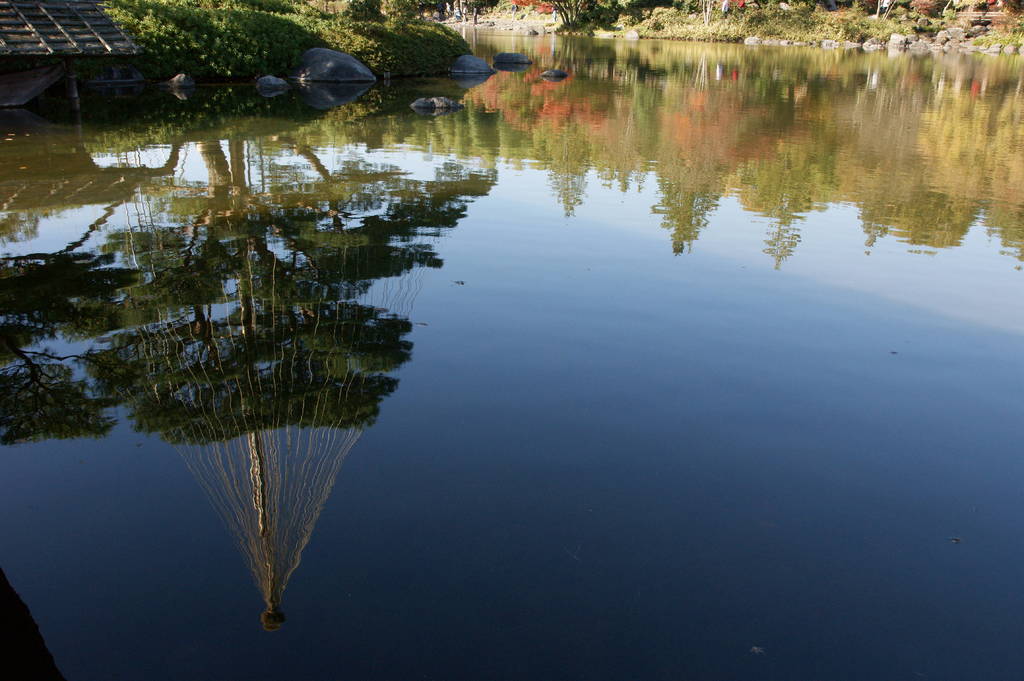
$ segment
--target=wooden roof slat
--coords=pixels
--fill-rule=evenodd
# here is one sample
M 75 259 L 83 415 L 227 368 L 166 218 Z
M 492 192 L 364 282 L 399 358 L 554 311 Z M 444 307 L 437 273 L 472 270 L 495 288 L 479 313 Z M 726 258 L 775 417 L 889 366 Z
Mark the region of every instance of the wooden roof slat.
M 67 2 L 14 0 L 0 0 L 0 56 L 13 53 L 47 55 L 102 54 L 128 55 L 137 54 L 141 51 L 123 30 L 105 14 L 98 0 L 71 0 Z
M 46 48 L 46 49 L 49 54 L 53 54 L 54 50 L 48 45 L 29 20 L 30 19 L 26 18 L 17 5 L 13 5 L 15 13 L 24 21 L 26 26 L 37 38 L 42 47 Z

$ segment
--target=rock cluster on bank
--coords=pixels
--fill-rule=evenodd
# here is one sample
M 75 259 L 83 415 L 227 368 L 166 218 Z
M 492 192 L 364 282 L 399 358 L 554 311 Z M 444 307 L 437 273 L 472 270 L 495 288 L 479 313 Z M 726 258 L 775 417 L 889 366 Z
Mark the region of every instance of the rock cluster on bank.
M 907 51 L 914 53 L 960 52 L 964 53 L 977 52 L 992 55 L 1018 53 L 1018 48 L 1012 45 L 993 44 L 989 45 L 976 45 L 973 41 L 989 32 L 990 28 L 984 19 L 967 28 L 961 27 L 952 27 L 932 33 L 907 34 L 893 33 L 886 42 L 873 37 L 863 42 L 843 42 L 831 40 L 804 42 L 775 39 L 763 39 L 757 36 L 749 36 L 744 41 L 744 45 L 816 46 L 826 49 L 861 49 L 865 51 L 875 51 L 885 49 L 892 51 Z

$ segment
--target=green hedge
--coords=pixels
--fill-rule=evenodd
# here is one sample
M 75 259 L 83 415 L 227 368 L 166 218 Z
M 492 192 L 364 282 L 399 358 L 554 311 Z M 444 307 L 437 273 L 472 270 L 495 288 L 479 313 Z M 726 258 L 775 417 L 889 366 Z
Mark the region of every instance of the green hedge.
M 358 23 L 332 17 L 323 24 L 317 19 L 315 32 L 322 37 L 328 47 L 353 55 L 368 65 L 376 73 L 390 72 L 394 76 L 426 75 L 447 73 L 453 61 L 459 56 L 470 52 L 468 45 L 458 33 L 442 25 L 418 21 L 396 23 L 390 22 L 364 22 Z
M 200 79 L 255 77 L 264 74 L 285 75 L 296 66 L 301 53 L 312 47 L 323 46 L 347 52 L 362 60 L 377 74 L 388 72 L 395 76 L 444 73 L 456 57 L 469 52 L 468 45 L 458 34 L 446 27 L 418 21 L 396 22 L 356 22 L 338 15 L 323 14 L 307 5 L 286 0 L 229 0 L 225 2 L 210 0 L 108 0 L 107 10 L 144 49 L 144 54 L 131 60 L 148 78 L 166 78 L 182 71 Z

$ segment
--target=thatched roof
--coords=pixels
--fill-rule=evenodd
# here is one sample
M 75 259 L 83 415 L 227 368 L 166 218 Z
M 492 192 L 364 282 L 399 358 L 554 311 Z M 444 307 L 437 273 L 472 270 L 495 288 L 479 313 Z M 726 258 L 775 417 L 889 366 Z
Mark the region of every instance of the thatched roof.
M 29 2 L 17 0 L 0 0 L 0 56 L 17 56 L 129 55 L 138 54 L 141 50 L 104 12 L 98 0 L 77 0 L 69 2 Z

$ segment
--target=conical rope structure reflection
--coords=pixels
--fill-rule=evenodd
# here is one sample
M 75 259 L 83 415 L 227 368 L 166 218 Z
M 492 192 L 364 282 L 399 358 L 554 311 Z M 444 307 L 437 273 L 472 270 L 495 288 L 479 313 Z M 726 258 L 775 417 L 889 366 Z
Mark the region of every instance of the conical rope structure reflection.
M 378 368 L 351 356 L 327 358 L 330 363 L 346 362 L 343 374 L 324 369 L 325 360 L 304 347 L 313 339 L 316 346 L 341 349 L 389 344 L 388 333 L 374 334 L 368 320 L 409 325 L 397 308 L 411 307 L 421 279 L 414 268 L 381 295 L 397 300 L 394 307 L 381 307 L 380 295 L 365 295 L 378 305 L 374 307 L 349 300 L 324 301 L 311 305 L 283 306 L 272 296 L 261 300 L 244 292 L 255 287 L 239 285 L 233 323 L 219 324 L 210 320 L 184 325 L 176 319 L 149 326 L 147 347 L 164 346 L 152 356 L 179 357 L 181 366 L 168 368 L 179 374 L 184 371 L 193 377 L 175 387 L 172 398 L 192 411 L 186 431 L 178 432 L 175 445 L 221 519 L 235 537 L 266 604 L 260 620 L 266 630 L 275 630 L 283 624 L 282 597 L 291 576 L 296 571 L 345 458 L 361 436 L 364 422 L 371 419 L 376 409 L 365 406 L 368 399 L 375 402 L 394 386 L 379 384 Z M 247 357 L 241 371 L 224 382 L 211 377 L 211 368 L 221 370 L 221 377 L 233 374 L 225 359 Z M 283 319 L 296 320 L 310 333 L 302 340 L 293 325 L 281 323 Z M 207 357 L 193 356 L 204 345 Z M 212 396 L 207 385 L 221 383 Z M 284 408 L 274 400 L 287 395 Z M 191 339 L 179 336 L 187 328 Z

